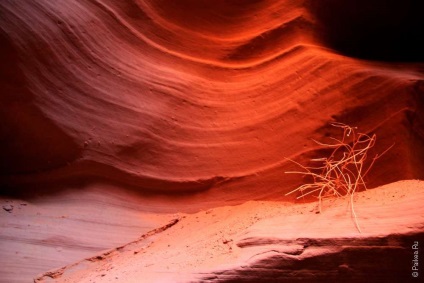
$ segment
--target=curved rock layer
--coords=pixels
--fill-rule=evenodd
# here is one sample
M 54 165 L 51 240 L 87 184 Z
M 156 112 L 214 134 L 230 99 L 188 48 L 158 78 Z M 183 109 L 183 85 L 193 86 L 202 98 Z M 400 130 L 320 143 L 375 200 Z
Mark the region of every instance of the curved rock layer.
M 421 36 L 423 32 L 422 1 L 359 1 L 313 0 L 179 0 L 85 0 L 63 1 L 1 0 L 0 5 L 0 194 L 20 194 L 22 198 L 1 198 L 2 206 L 0 240 L 1 282 L 27 282 L 38 273 L 129 241 L 150 230 L 142 240 L 161 239 L 158 245 L 146 248 L 144 240 L 116 249 L 119 257 L 122 248 L 133 256 L 150 259 L 155 258 L 130 249 L 137 245 L 161 259 L 160 274 L 155 266 L 142 266 L 140 278 L 160 276 L 169 264 L 178 265 L 178 256 L 187 261 L 187 275 L 191 277 L 198 262 L 213 263 L 195 280 L 230 281 L 234 278 L 260 277 L 263 270 L 270 276 L 274 267 L 301 260 L 306 269 L 318 268 L 314 259 L 346 259 L 344 266 L 329 264 L 332 274 L 350 275 L 353 269 L 361 276 L 370 269 L 350 260 L 353 252 L 366 256 L 361 246 L 330 250 L 346 242 L 327 243 L 323 254 L 315 253 L 314 247 L 297 250 L 297 241 L 283 237 L 284 229 L 268 234 L 270 223 L 257 221 L 292 211 L 291 218 L 304 211 L 295 205 L 245 204 L 241 209 L 223 206 L 254 199 L 278 200 L 302 182 L 299 176 L 283 173 L 296 167 L 287 158 L 305 163 L 323 153 L 313 139 L 326 142 L 342 133 L 329 125 L 336 121 L 359 127 L 360 132 L 377 133 L 377 143 L 370 156 L 393 146 L 376 164 L 368 176 L 368 188 L 402 179 L 424 178 L 423 113 L 424 78 Z M 367 191 L 376 195 L 364 207 L 376 215 L 384 227 L 382 237 L 389 240 L 390 249 L 381 241 L 370 250 L 374 257 L 379 249 L 389 258 L 410 257 L 403 243 L 422 237 L 421 194 L 410 197 L 411 188 L 400 185 L 399 199 L 383 195 L 387 190 Z M 100 264 L 102 273 L 91 272 L 86 279 L 109 281 L 111 275 L 123 276 L 118 268 L 104 276 L 110 266 L 104 264 L 111 256 L 93 258 L 82 269 Z M 393 209 L 372 209 L 376 199 L 392 200 L 407 213 L 398 219 Z M 47 273 L 39 280 L 54 281 L 77 275 L 72 266 L 55 273 Z M 175 216 L 151 213 L 194 212 L 163 230 L 154 229 Z M 265 252 L 264 258 L 226 258 L 230 248 L 248 257 Z M 358 216 L 365 230 L 376 223 L 358 209 Z M 338 210 L 328 210 L 331 217 L 342 223 Z M 311 213 L 322 227 L 334 226 Z M 177 255 L 169 255 L 167 246 L 176 244 Z M 281 222 L 288 230 L 299 228 L 279 218 Z M 288 240 L 296 244 L 288 250 L 280 245 Z M 234 230 L 246 232 L 247 237 L 235 238 Z M 398 230 L 398 222 L 415 230 Z M 193 247 L 191 241 L 213 239 Z M 219 266 L 223 262 L 233 262 L 235 267 Z M 247 275 L 240 267 L 239 263 L 248 265 Z M 367 233 L 362 240 L 374 243 Z M 348 217 L 350 231 L 356 231 Z M 300 216 L 298 223 L 309 220 Z M 313 204 L 303 206 L 308 212 Z M 340 235 L 336 229 L 331 237 Z M 307 234 L 312 240 L 317 235 Z
M 302 181 L 296 176 L 286 176 L 283 172 L 294 167 L 286 158 L 302 162 L 318 155 L 318 147 L 311 139 L 324 140 L 339 135 L 328 124 L 336 121 L 359 127 L 362 132 L 378 134 L 375 152 L 381 152 L 391 145 L 396 144 L 377 164 L 369 176 L 370 187 L 402 179 L 423 178 L 423 113 L 424 77 L 422 64 L 388 63 L 350 58 L 334 50 L 334 38 L 345 36 L 342 32 L 329 29 L 328 15 L 309 2 L 300 0 L 238 1 L 157 1 L 125 0 L 25 1 L 0 1 L 0 26 L 2 63 L 1 70 L 1 116 L 0 137 L 1 182 L 5 192 L 13 193 L 32 185 L 53 182 L 64 184 L 69 181 L 93 176 L 136 188 L 142 192 L 169 192 L 200 191 L 210 189 L 228 194 L 225 198 L 254 199 L 277 199 Z

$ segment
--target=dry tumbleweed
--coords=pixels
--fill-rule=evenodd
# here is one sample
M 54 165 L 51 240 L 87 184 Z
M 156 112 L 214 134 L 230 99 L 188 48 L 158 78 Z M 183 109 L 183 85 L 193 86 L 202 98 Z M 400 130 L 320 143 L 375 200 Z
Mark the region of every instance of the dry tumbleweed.
M 389 150 L 392 146 L 390 147 L 381 154 L 377 154 L 370 162 L 366 164 L 368 151 L 375 145 L 376 139 L 376 134 L 370 136 L 366 134 L 356 132 L 357 128 L 340 123 L 331 123 L 332 126 L 343 129 L 343 135 L 341 139 L 331 138 L 334 142 L 334 144 L 323 143 L 316 141 L 315 142 L 327 149 L 332 149 L 331 154 L 327 157 L 315 159 L 311 159 L 312 162 L 316 162 L 318 166 L 304 166 L 290 159 L 289 160 L 300 166 L 305 171 L 290 171 L 285 173 L 308 175 L 314 180 L 310 183 L 304 184 L 286 194 L 287 195 L 297 192 L 300 192 L 299 198 L 316 193 L 319 201 L 319 210 L 321 213 L 322 201 L 324 198 L 350 196 L 350 200 L 351 210 L 357 229 L 361 232 L 357 219 L 353 203 L 353 197 L 355 192 L 361 189 L 366 189 L 364 178 L 368 173 L 376 160 Z

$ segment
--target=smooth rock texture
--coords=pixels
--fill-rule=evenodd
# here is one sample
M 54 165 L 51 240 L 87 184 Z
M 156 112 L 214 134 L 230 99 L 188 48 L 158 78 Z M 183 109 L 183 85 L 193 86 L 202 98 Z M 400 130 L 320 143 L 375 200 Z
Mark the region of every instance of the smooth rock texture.
M 30 189 L 31 185 L 56 181 L 63 183 L 86 177 L 94 177 L 137 187 L 143 192 L 168 192 L 205 191 L 215 187 L 227 199 L 275 199 L 302 182 L 296 177 L 282 176 L 282 172 L 294 167 L 286 158 L 304 161 L 319 154 L 318 146 L 311 139 L 321 140 L 338 134 L 328 123 L 336 121 L 356 126 L 364 133 L 374 132 L 379 137 L 375 152 L 381 152 L 394 143 L 397 147 L 385 155 L 370 176 L 370 187 L 402 179 L 423 178 L 423 81 L 422 64 L 387 63 L 359 60 L 341 55 L 326 45 L 325 17 L 306 1 L 297 0 L 263 1 L 197 1 L 187 0 L 171 3 L 164 1 L 117 1 L 107 0 L 85 1 L 36 1 L 24 0 L 0 2 L 2 55 L 7 63 L 3 68 L 1 91 L 1 176 L 2 189 L 9 193 Z
M 173 219 L 180 219 L 176 225 L 134 244 L 142 245 L 183 225 L 188 218 L 197 216 L 199 222 L 189 221 L 192 231 L 204 231 L 204 236 L 227 227 L 213 228 L 221 221 L 249 234 L 253 247 L 242 247 L 248 238 L 235 239 L 232 233 L 192 252 L 196 259 L 191 265 L 206 261 L 205 272 L 216 280 L 256 280 L 258 268 L 250 267 L 248 276 L 239 271 L 239 258 L 218 257 L 212 266 L 208 256 L 231 249 L 251 250 L 260 247 L 255 242 L 275 236 L 247 230 L 256 220 L 252 211 L 266 210 L 270 202 L 281 201 L 264 218 L 287 213 L 297 195 L 284 195 L 306 181 L 299 176 L 283 173 L 298 168 L 290 159 L 304 164 L 325 154 L 313 140 L 328 142 L 342 134 L 330 123 L 339 122 L 358 127 L 359 132 L 378 135 L 376 145 L 369 153 L 370 158 L 394 146 L 377 161 L 366 178 L 368 189 L 396 181 L 424 178 L 424 85 L 422 1 L 250 0 L 121 0 L 1 0 L 0 5 L 0 190 L 2 208 L 0 215 L 0 282 L 27 282 L 44 271 L 64 266 L 95 253 L 134 241 L 143 233 L 158 231 Z M 384 216 L 387 221 L 383 237 L 399 242 L 395 247 L 401 247 L 412 235 L 406 228 L 393 238 L 390 233 L 400 225 L 390 214 Z M 334 248 L 336 256 L 346 255 L 347 260 L 337 266 L 337 273 L 350 274 L 353 265 L 359 279 L 367 267 L 353 264 L 351 251 Z M 324 254 L 311 248 L 298 256 L 312 270 L 315 258 L 330 257 L 325 246 Z M 206 280 L 201 275 L 193 277 L 194 269 L 181 263 L 170 267 L 171 283 L 177 266 L 188 269 L 180 279 Z M 414 208 L 409 207 L 410 218 L 401 219 L 413 229 L 422 229 Z M 403 248 L 390 250 L 378 242 L 383 252 L 401 258 L 405 255 Z M 281 250 L 297 254 L 300 241 L 288 246 L 273 243 Z M 234 263 L 234 268 L 226 268 L 228 276 L 215 272 L 223 262 Z M 156 270 L 143 267 L 143 278 L 156 280 Z M 334 238 L 336 247 L 339 231 L 310 230 Z M 168 246 L 162 251 L 152 248 L 159 256 L 156 261 L 166 263 Z M 372 240 L 375 234 L 363 232 L 365 241 Z M 271 224 L 263 224 L 258 231 L 267 232 Z M 83 274 L 97 282 L 96 272 Z M 190 247 L 189 233 L 181 242 Z M 169 237 L 169 246 L 179 245 L 174 238 Z M 300 222 L 283 227 L 293 231 Z M 221 211 L 217 217 L 212 216 L 209 209 Z M 335 264 L 327 264 L 335 275 Z M 185 263 L 184 252 L 178 258 Z M 183 220 L 178 213 L 188 214 Z M 353 252 L 363 253 L 353 246 Z
M 69 189 L 78 189 L 77 193 L 72 191 L 58 195 L 36 198 L 29 200 L 0 198 L 0 204 L 4 207 L 0 212 L 0 282 L 31 282 L 35 275 L 51 269 L 59 267 L 111 248 L 116 246 L 125 244 L 158 226 L 165 225 L 173 216 L 146 211 L 146 207 L 135 193 L 126 193 L 113 187 L 99 185 L 95 188 L 83 187 Z M 155 211 L 150 206 L 149 211 Z M 9 212 L 6 208 L 13 208 Z

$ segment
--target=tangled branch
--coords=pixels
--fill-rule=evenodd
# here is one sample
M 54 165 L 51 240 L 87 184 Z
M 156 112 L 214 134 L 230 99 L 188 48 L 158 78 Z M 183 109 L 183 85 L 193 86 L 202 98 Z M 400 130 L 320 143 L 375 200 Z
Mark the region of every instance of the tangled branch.
M 321 212 L 323 199 L 331 197 L 339 197 L 350 196 L 351 210 L 357 229 L 361 232 L 357 219 L 353 203 L 353 197 L 355 192 L 362 189 L 367 190 L 364 179 L 377 159 L 387 152 L 393 145 L 386 150 L 381 154 L 376 154 L 368 165 L 364 162 L 368 159 L 368 151 L 375 145 L 376 139 L 375 133 L 371 136 L 363 133 L 356 133 L 357 128 L 340 123 L 332 123 L 331 125 L 343 130 L 343 135 L 341 139 L 331 138 L 334 142 L 333 144 L 322 143 L 314 140 L 317 144 L 327 149 L 333 149 L 329 157 L 311 159 L 312 162 L 317 163 L 317 166 L 305 166 L 293 160 L 288 159 L 302 168 L 305 171 L 289 171 L 284 173 L 293 174 L 298 174 L 311 176 L 313 180 L 311 183 L 304 184 L 286 194 L 287 195 L 297 192 L 301 194 L 296 198 L 298 199 L 313 194 L 317 195 L 319 202 L 319 211 Z

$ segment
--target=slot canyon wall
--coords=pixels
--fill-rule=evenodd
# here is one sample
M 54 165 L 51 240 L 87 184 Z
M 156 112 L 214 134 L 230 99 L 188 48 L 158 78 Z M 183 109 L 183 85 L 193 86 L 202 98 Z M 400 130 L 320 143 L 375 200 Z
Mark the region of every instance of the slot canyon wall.
M 370 270 L 378 270 L 386 279 L 409 268 L 409 240 L 423 239 L 422 210 L 422 181 L 402 181 L 358 196 L 358 219 L 365 232 L 359 236 L 350 218 L 341 212 L 345 204 L 340 198 L 325 219 L 315 212 L 314 203 L 293 205 L 295 194 L 284 196 L 305 181 L 298 175 L 283 173 L 298 168 L 290 159 L 305 164 L 325 153 L 315 141 L 330 142 L 342 133 L 330 123 L 339 122 L 358 127 L 358 131 L 377 135 L 376 145 L 370 152 L 370 158 L 394 146 L 376 162 L 366 179 L 369 189 L 399 180 L 424 179 L 424 47 L 421 39 L 424 35 L 423 1 L 417 0 L 340 1 L 336 0 L 57 0 L 1 0 L 0 5 L 0 197 L 3 209 L 0 216 L 0 282 L 28 282 L 44 271 L 36 282 L 92 280 L 105 283 L 112 276 L 131 279 L 136 273 L 144 280 L 165 274 L 169 263 L 179 267 L 169 276 L 178 275 L 182 265 L 187 275 L 199 270 L 189 269 L 202 261 L 209 275 L 217 280 L 261 277 L 272 280 L 279 276 L 302 276 L 310 281 L 313 276 L 338 276 L 339 272 L 356 272 L 361 280 L 369 279 Z M 296 241 L 301 236 L 317 243 L 323 256 L 315 254 L 315 247 Z M 212 269 L 221 262 L 234 264 L 226 273 Z M 258 270 L 250 260 L 256 251 L 263 257 Z M 322 234 L 346 239 L 340 242 L 317 240 Z M 387 258 L 401 260 L 402 266 L 391 259 L 383 270 L 374 265 Z M 306 223 L 313 219 L 314 225 L 296 230 L 296 223 Z M 372 255 L 364 265 L 354 257 L 359 250 L 359 257 Z M 154 265 L 145 267 L 146 260 L 163 264 L 157 273 Z M 351 261 L 338 267 L 339 261 L 351 256 Z M 277 274 L 273 272 L 282 265 L 291 266 Z M 113 252 L 91 257 L 96 253 L 113 248 Z M 114 261 L 116 268 L 110 272 L 108 261 Z M 154 245 L 145 246 L 154 237 L 159 241 Z M 333 251 L 338 244 L 346 250 Z M 58 273 L 45 271 L 60 267 Z M 366 249 L 368 243 L 375 252 Z M 296 272 L 303 267 L 306 273 Z
M 422 33 L 423 20 L 419 12 L 423 5 L 418 1 L 348 1 L 303 1 L 299 0 L 241 1 L 234 0 L 222 1 L 130 1 L 95 0 L 61 1 L 6 1 L 0 2 L 1 67 L 0 152 L 2 191 L 7 194 L 28 193 L 47 187 L 59 190 L 69 182 L 94 178 L 133 187 L 142 192 L 177 193 L 191 191 L 213 191 L 213 195 L 223 195 L 223 199 L 278 199 L 302 182 L 301 178 L 283 173 L 295 167 L 286 157 L 304 163 L 320 154 L 319 147 L 312 139 L 325 141 L 340 134 L 328 124 L 335 121 L 359 127 L 361 132 L 378 134 L 374 153 L 381 152 L 394 143 L 393 148 L 378 161 L 368 177 L 370 187 L 402 179 L 423 178 L 423 97 L 424 93 L 423 66 L 414 62 L 422 61 L 422 45 L 417 39 Z

